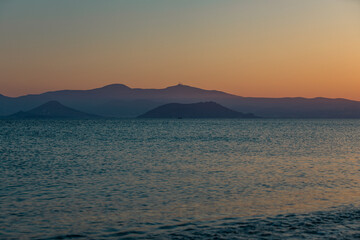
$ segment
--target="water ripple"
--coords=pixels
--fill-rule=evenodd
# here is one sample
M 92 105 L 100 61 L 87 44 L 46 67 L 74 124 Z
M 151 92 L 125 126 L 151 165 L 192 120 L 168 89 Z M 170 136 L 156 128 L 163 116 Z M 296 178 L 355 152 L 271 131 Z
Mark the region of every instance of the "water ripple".
M 192 120 L 177 120 L 42 120 L 12 121 L 0 120 L 0 239 L 30 238 L 37 239 L 91 238 L 96 239 L 112 238 L 215 239 L 238 239 L 319 238 L 354 239 L 359 238 L 360 177 L 360 120 Z

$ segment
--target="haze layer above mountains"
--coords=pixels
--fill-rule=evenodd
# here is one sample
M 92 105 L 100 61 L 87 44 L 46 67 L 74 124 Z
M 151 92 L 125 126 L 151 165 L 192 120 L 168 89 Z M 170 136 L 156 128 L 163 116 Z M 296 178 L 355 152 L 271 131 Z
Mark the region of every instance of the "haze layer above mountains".
M 27 95 L 14 98 L 0 95 L 0 116 L 10 115 L 20 111 L 27 111 L 49 101 L 58 101 L 67 106 L 89 113 L 109 117 L 114 117 L 129 118 L 138 116 L 158 106 L 169 103 L 190 103 L 212 101 L 220 104 L 226 107 L 245 113 L 253 113 L 258 116 L 270 118 L 360 118 L 360 102 L 351 100 L 341 99 L 315 98 L 311 99 L 303 98 L 264 98 L 244 97 L 228 94 L 224 92 L 212 90 L 206 90 L 180 84 L 162 89 L 148 89 L 130 88 L 122 84 L 115 84 L 89 90 L 65 90 L 49 92 L 36 95 Z

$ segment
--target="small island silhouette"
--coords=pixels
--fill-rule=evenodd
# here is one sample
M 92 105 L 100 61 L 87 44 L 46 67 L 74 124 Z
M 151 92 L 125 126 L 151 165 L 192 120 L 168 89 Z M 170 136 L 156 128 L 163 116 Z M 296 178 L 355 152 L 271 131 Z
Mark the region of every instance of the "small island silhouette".
M 20 111 L 14 114 L 8 116 L 7 118 L 12 119 L 52 119 L 56 118 L 73 119 L 86 119 L 101 118 L 101 116 L 85 113 L 65 106 L 60 103 L 61 102 L 55 101 L 50 101 L 46 103 L 31 110 L 27 111 Z
M 167 104 L 160 106 L 141 115 L 137 118 L 260 118 L 251 113 L 247 113 L 247 114 L 239 112 L 232 110 L 214 102 L 198 102 L 200 103 L 183 104 L 177 103 L 173 103 Z

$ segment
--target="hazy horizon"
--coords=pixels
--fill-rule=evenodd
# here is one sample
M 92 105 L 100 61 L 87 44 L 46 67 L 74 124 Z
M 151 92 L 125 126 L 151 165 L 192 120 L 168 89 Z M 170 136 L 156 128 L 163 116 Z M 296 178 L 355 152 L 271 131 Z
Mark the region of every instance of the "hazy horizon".
M 162 88 L 180 83 L 205 89 L 214 89 L 237 95 L 251 97 L 322 97 L 360 100 L 360 69 L 357 65 L 360 61 L 360 2 L 351 0 L 332 0 L 302 1 L 286 0 L 264 1 L 165 1 L 161 0 L 147 1 L 96 1 L 76 2 L 67 0 L 63 1 L 46 1 L 42 0 L 26 1 L 0 1 L 0 93 L 7 96 L 17 96 L 64 89 L 90 89 L 114 83 L 122 83 L 135 88 Z

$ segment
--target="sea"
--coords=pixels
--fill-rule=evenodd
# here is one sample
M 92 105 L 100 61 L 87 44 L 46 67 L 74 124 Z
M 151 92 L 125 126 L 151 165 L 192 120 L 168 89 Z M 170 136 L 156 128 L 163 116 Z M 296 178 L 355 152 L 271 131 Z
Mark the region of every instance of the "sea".
M 258 119 L 115 119 L 101 120 L 0 120 L 0 239 L 360 239 L 360 120 Z

